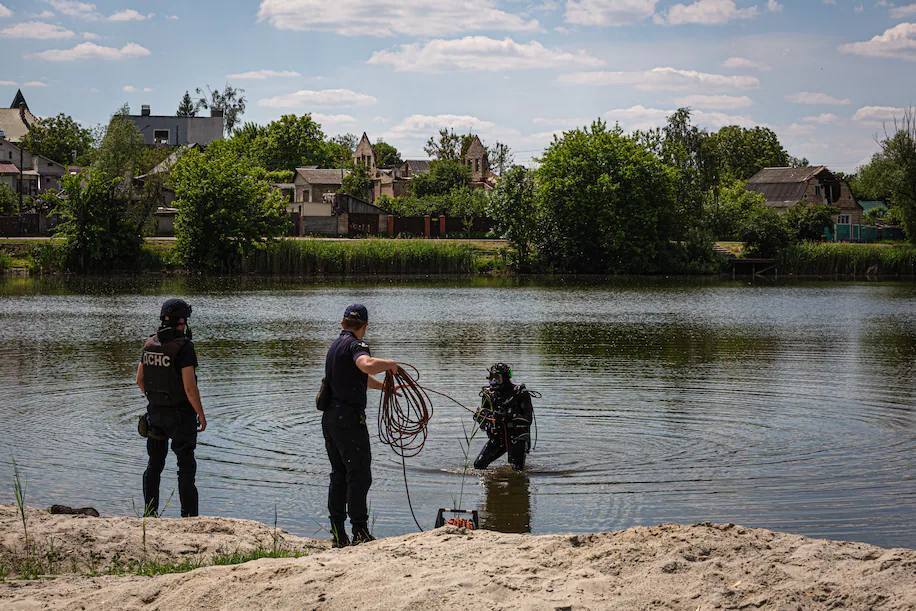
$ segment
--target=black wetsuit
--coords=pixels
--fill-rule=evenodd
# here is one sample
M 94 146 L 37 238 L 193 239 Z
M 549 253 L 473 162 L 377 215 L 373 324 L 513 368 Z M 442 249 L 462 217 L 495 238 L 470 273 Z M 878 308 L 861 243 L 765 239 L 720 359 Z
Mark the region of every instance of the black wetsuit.
M 475 419 L 490 438 L 474 462 L 474 469 L 485 469 L 495 460 L 508 451 L 508 461 L 515 470 L 523 470 L 526 458 L 530 448 L 530 429 L 533 419 L 533 408 L 530 395 L 524 385 L 517 386 L 510 384 L 495 389 L 485 388 L 482 393 L 482 402 Z
M 178 488 L 182 517 L 198 516 L 198 493 L 195 482 L 197 465 L 195 455 L 198 422 L 195 412 L 184 391 L 181 370 L 186 367 L 197 367 L 198 363 L 193 343 L 182 334 L 170 328 L 163 328 L 146 340 L 141 358 L 143 363 L 144 390 L 149 402 L 147 409 L 150 435 L 147 439 L 148 465 L 143 475 L 144 511 L 147 515 L 157 515 L 159 508 L 159 491 L 161 474 L 164 468 L 170 441 L 172 450 L 176 455 L 178 470 Z
M 357 368 L 355 361 L 361 355 L 370 355 L 368 343 L 356 338 L 351 331 L 344 330 L 330 347 L 326 356 L 325 377 L 331 397 L 331 408 L 322 413 L 322 428 L 327 454 L 332 467 L 328 495 L 329 519 L 339 532 L 343 532 L 343 525 L 348 514 L 354 529 L 365 528 L 368 522 L 367 496 L 372 482 L 370 444 L 365 412 L 367 404 L 367 388 L 368 376 Z

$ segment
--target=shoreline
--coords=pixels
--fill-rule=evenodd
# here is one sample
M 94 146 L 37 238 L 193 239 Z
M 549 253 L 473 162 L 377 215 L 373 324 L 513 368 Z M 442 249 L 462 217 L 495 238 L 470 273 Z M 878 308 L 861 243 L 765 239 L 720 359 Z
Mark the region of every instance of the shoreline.
M 55 539 L 61 557 L 101 558 L 95 576 L 64 570 L 50 578 L 23 580 L 8 577 L 0 583 L 0 607 L 15 609 L 56 608 L 163 608 L 178 605 L 191 608 L 376 608 L 380 609 L 527 608 L 656 608 L 675 609 L 787 608 L 916 609 L 916 550 L 819 539 L 727 524 L 662 525 L 605 533 L 569 535 L 520 535 L 447 528 L 389 538 L 341 550 L 332 550 L 325 541 L 295 537 L 258 522 L 213 517 L 147 520 L 146 553 L 143 549 L 141 518 L 54 515 L 32 508 L 27 512 L 31 538 L 37 545 L 47 538 Z M 267 545 L 278 531 L 286 547 L 299 550 L 301 557 L 266 558 L 228 566 L 206 566 L 184 572 L 147 577 L 123 573 L 106 574 L 101 565 L 148 553 L 172 561 L 227 549 Z M 6 557 L 22 544 L 22 526 L 14 506 L 0 506 L 0 550 Z

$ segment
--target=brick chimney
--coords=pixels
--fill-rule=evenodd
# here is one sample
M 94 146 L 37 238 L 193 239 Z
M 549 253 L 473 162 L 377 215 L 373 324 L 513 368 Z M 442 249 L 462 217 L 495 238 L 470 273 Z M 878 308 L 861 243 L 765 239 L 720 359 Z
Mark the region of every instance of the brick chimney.
M 213 117 L 223 117 L 224 113 L 222 109 L 217 109 L 211 108 L 210 111 L 210 116 Z
M 141 116 L 150 116 L 151 112 L 151 110 L 150 105 L 146 104 L 141 106 Z

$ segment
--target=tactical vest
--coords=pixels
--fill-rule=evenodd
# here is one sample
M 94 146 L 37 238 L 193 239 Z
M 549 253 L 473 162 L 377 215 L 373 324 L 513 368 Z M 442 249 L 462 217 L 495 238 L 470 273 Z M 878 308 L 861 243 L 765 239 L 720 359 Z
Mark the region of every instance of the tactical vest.
M 180 337 L 161 343 L 158 335 L 154 334 L 147 339 L 142 352 L 141 361 L 143 365 L 143 380 L 145 394 L 151 405 L 159 407 L 175 407 L 189 403 L 184 387 L 181 372 L 177 367 L 177 356 L 188 340 L 184 337 Z

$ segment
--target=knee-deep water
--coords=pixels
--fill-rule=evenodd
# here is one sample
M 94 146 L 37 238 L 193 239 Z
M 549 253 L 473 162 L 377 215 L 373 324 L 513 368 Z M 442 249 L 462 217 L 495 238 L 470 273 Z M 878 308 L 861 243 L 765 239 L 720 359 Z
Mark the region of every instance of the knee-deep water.
M 13 458 L 26 478 L 28 504 L 93 505 L 103 513 L 129 514 L 142 507 L 141 476 L 146 463 L 145 442 L 136 434 L 136 418 L 146 405 L 132 381 L 144 337 L 155 330 L 160 302 L 177 295 L 193 303 L 192 328 L 201 366 L 198 372 L 210 428 L 198 438 L 198 479 L 201 513 L 273 522 L 297 534 L 325 536 L 328 463 L 313 399 L 323 373 L 324 356 L 346 304 L 364 302 L 371 312 L 368 339 L 374 354 L 416 364 L 425 384 L 474 408 L 489 365 L 499 360 L 512 364 L 516 380 L 544 395 L 536 402 L 537 442 L 524 473 L 513 473 L 500 458 L 494 471 L 463 475 L 463 439 L 473 430 L 470 414 L 433 394 L 435 410 L 425 450 L 406 464 L 413 506 L 423 527 L 431 527 L 438 507 L 480 509 L 482 526 L 510 532 L 596 531 L 663 522 L 732 522 L 817 536 L 916 548 L 916 285 L 892 283 L 813 283 L 762 285 L 720 281 L 622 280 L 606 283 L 578 280 L 305 283 L 292 281 L 139 279 L 125 280 L 0 279 L 0 502 L 13 502 Z M 398 460 L 375 436 L 378 393 L 370 390 L 368 415 L 373 441 L 372 521 L 379 536 L 414 530 Z M 163 500 L 176 489 L 174 454 L 169 456 L 161 484 Z M 480 432 L 471 442 L 471 462 L 486 439 Z M 165 514 L 178 515 L 177 491 Z

